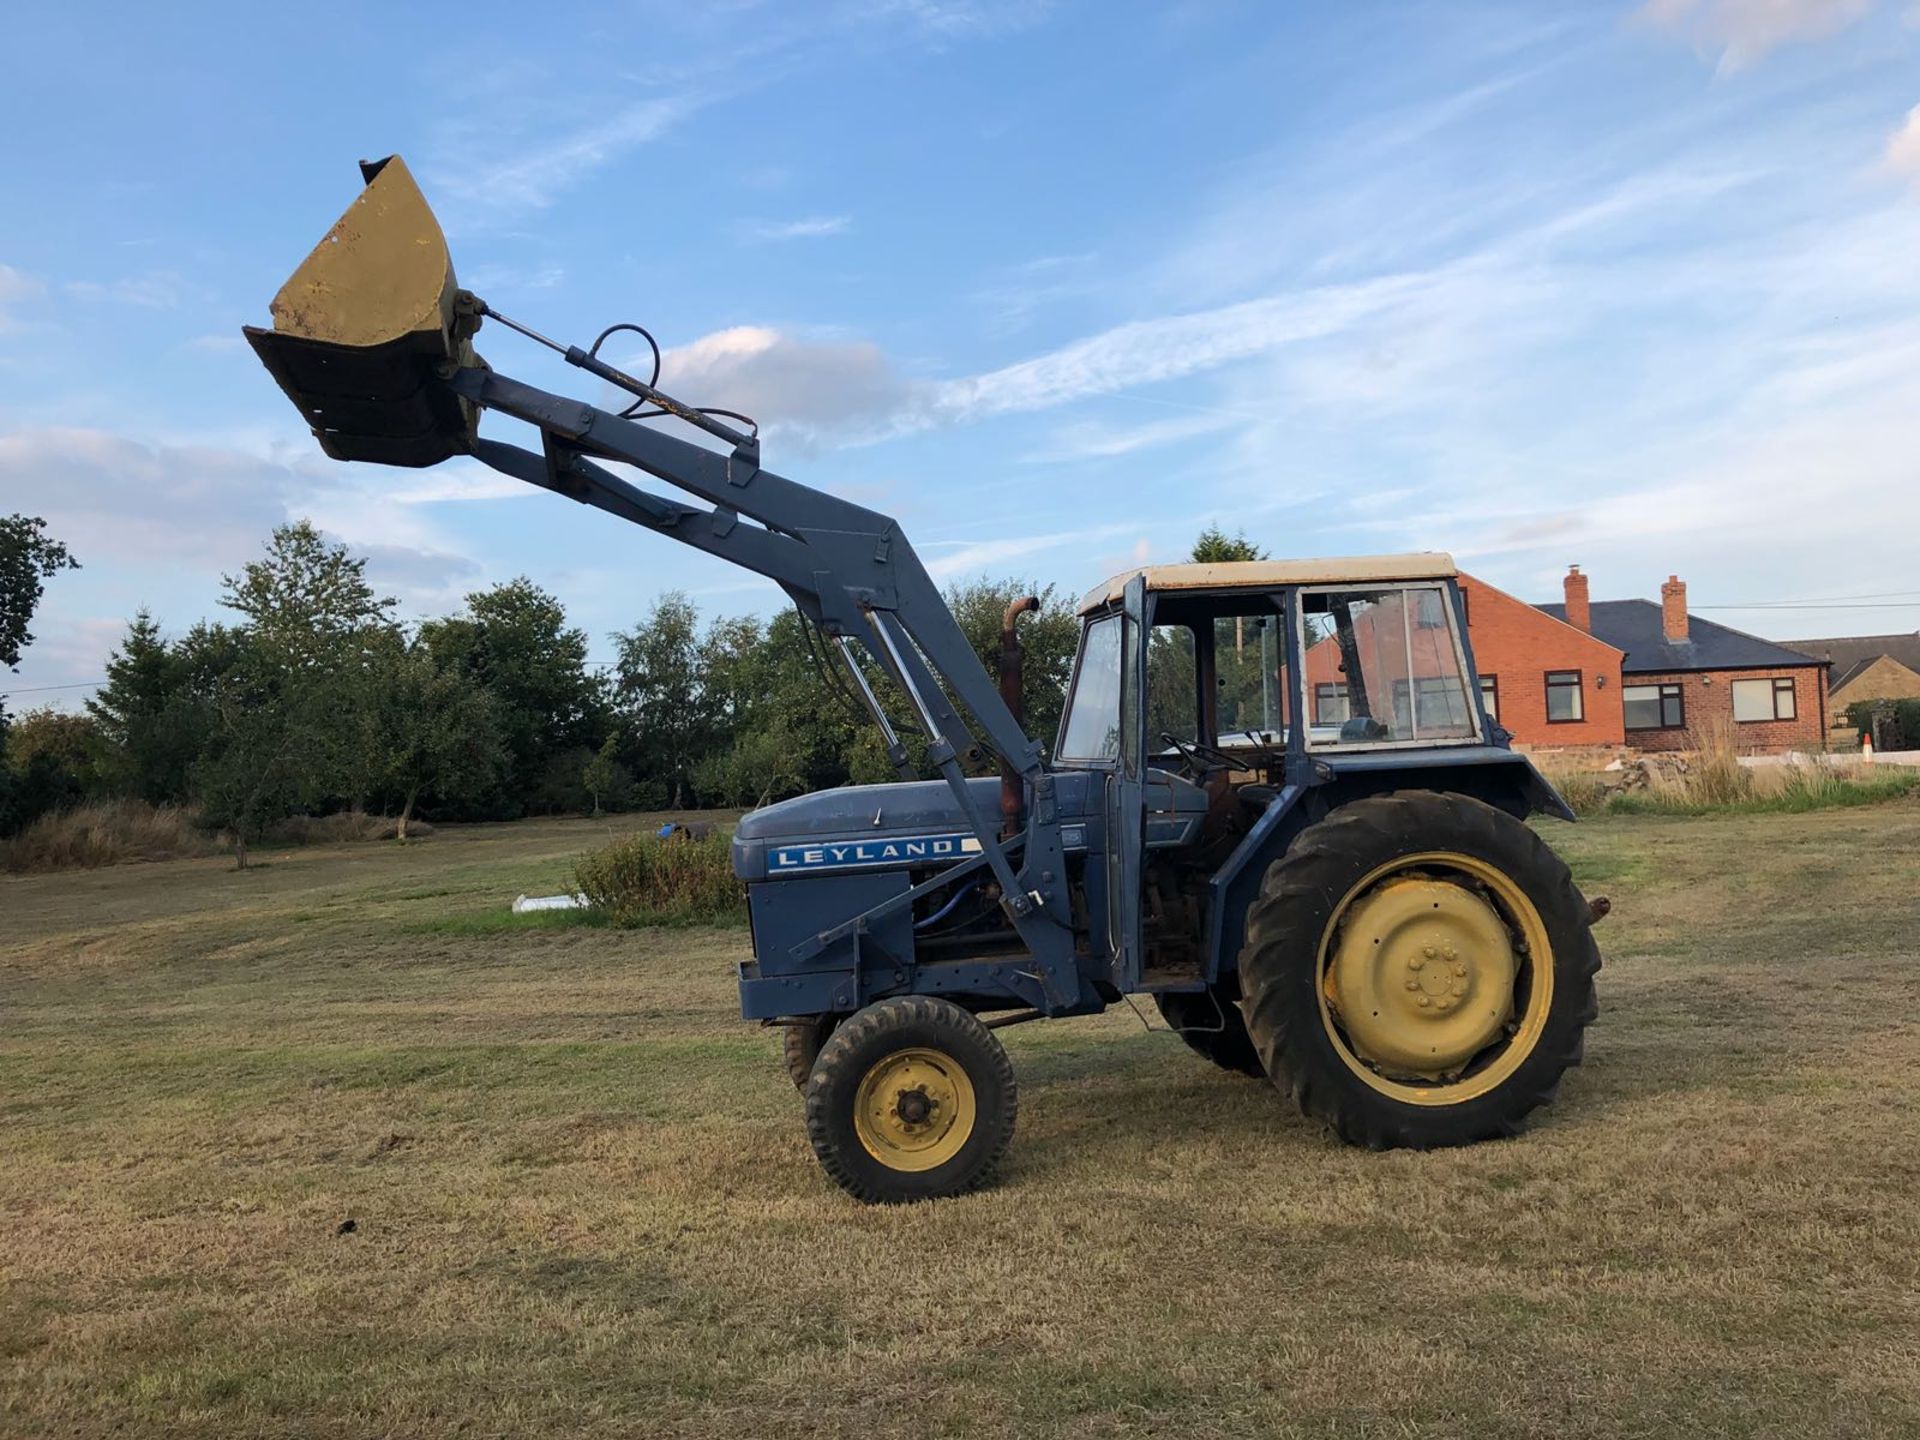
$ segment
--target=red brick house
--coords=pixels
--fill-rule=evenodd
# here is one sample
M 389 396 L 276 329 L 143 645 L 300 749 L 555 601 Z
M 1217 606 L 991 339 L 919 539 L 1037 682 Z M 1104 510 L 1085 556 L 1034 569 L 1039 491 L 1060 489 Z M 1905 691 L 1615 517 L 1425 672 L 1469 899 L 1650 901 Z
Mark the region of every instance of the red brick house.
M 1488 712 L 1522 744 L 1532 748 L 1619 747 L 1623 737 L 1621 676 L 1624 653 L 1585 625 L 1551 614 L 1464 573 L 1458 579 L 1465 600 L 1469 634 Z M 1582 588 L 1583 603 L 1585 578 L 1575 571 Z
M 1641 750 L 1697 749 L 1708 725 L 1729 726 L 1736 746 L 1746 752 L 1818 747 L 1827 725 L 1827 662 L 1687 613 L 1685 585 L 1675 576 L 1662 586 L 1662 600 L 1590 601 L 1588 578 L 1574 565 L 1565 578 L 1563 604 L 1532 606 L 1470 575 L 1460 577 L 1475 660 L 1490 713 L 1526 748 L 1625 747 Z
M 1565 603 L 1536 607 L 1615 647 L 1624 654 L 1618 678 L 1624 744 L 1641 751 L 1697 749 L 1710 728 L 1730 728 L 1735 746 L 1745 753 L 1819 747 L 1827 730 L 1827 662 L 1688 613 L 1685 584 L 1673 575 L 1661 587 L 1661 601 L 1631 600 L 1589 603 L 1587 578 L 1573 566 L 1565 580 Z

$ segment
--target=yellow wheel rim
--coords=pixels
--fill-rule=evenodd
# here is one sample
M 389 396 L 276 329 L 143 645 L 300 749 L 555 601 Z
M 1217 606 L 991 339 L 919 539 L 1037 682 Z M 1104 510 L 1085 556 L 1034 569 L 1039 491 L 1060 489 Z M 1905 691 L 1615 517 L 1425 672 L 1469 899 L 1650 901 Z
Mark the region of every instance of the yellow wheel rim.
M 955 1158 L 972 1134 L 978 1117 L 974 1088 L 963 1067 L 948 1054 L 929 1048 L 912 1048 L 892 1053 L 872 1065 L 862 1079 L 855 1098 L 854 1128 L 862 1145 L 875 1160 L 896 1171 L 917 1172 L 933 1169 Z
M 1324 1026 L 1342 1060 L 1369 1086 L 1399 1101 L 1430 1106 L 1460 1104 L 1488 1093 L 1510 1078 L 1538 1045 L 1552 1005 L 1553 952 L 1537 907 L 1509 876 L 1486 861 L 1454 852 L 1429 852 L 1398 859 L 1365 875 L 1341 900 L 1323 937 L 1319 955 L 1319 1003 Z

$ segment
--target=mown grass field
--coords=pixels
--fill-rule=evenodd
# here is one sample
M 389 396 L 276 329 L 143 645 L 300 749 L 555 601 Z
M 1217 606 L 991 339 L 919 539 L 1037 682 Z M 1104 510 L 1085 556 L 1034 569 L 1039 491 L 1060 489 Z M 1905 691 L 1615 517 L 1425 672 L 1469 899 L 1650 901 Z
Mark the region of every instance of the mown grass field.
M 1432 1155 L 1351 1153 L 1301 1120 L 1269 1088 L 1214 1071 L 1129 1013 L 1005 1032 L 1023 1087 L 1019 1138 L 997 1189 L 935 1206 L 875 1211 L 852 1205 L 817 1173 L 772 1034 L 738 1021 L 730 975 L 744 932 L 504 925 L 496 914 L 514 894 L 562 888 L 571 857 L 606 834 L 586 821 L 444 830 L 423 844 L 300 850 L 243 874 L 207 859 L 0 882 L 0 1434 L 223 1436 L 1887 1436 L 1920 1434 L 1920 803 L 1792 816 L 1612 817 L 1550 830 L 1591 892 L 1611 894 L 1600 1024 L 1558 1104 L 1520 1141 Z

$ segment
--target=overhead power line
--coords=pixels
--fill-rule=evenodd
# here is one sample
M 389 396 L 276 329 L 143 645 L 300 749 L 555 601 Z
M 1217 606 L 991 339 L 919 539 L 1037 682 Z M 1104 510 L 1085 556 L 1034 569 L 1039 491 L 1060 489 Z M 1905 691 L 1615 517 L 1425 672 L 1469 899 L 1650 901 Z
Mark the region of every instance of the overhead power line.
M 105 680 L 92 681 L 21 688 L 0 692 L 0 696 L 22 695 L 80 688 L 97 688 L 106 684 Z
M 1701 605 L 1688 605 L 1689 610 L 1728 610 L 1745 611 L 1768 610 L 1796 611 L 1800 610 L 1855 609 L 1877 610 L 1907 608 L 1920 609 L 1920 600 L 1907 601 L 1847 602 L 1766 603 L 1741 605 L 1733 604 Z

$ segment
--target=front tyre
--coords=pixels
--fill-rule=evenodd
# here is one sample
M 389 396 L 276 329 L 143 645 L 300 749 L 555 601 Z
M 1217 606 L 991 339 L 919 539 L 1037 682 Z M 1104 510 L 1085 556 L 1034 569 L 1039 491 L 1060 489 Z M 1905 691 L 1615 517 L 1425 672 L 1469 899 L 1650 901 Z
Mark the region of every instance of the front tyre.
M 1347 1142 L 1375 1149 L 1448 1147 L 1517 1133 L 1528 1114 L 1551 1098 L 1565 1070 L 1581 1060 L 1584 1030 L 1597 1012 L 1593 980 L 1600 964 L 1588 909 L 1563 862 L 1527 825 L 1492 807 L 1464 796 L 1412 791 L 1358 800 L 1311 826 L 1270 867 L 1249 913 L 1239 969 L 1249 1034 L 1275 1084 L 1290 1092 L 1303 1113 L 1325 1121 Z
M 959 1195 L 987 1182 L 1011 1141 L 1017 1110 L 1017 1088 L 1010 1061 L 998 1040 L 974 1015 L 947 1000 L 913 995 L 882 1000 L 854 1014 L 833 1030 L 817 1057 L 806 1090 L 806 1130 L 823 1170 L 842 1188 L 864 1203 L 897 1203 Z

